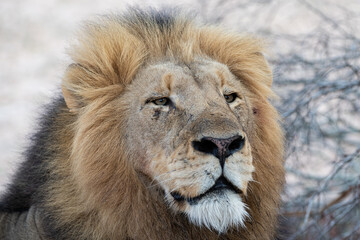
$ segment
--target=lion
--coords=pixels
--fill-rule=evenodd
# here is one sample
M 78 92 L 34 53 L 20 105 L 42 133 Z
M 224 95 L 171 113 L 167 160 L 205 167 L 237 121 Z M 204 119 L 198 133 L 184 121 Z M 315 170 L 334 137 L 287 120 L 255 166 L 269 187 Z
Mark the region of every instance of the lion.
M 133 8 L 124 13 L 104 16 L 86 25 L 70 51 L 72 62 L 67 68 L 62 81 L 62 94 L 49 105 L 22 163 L 0 201 L 0 239 L 94 239 L 271 239 L 275 237 L 280 196 L 284 182 L 283 151 L 283 134 L 278 113 L 268 100 L 277 97 L 272 90 L 272 74 L 264 55 L 264 43 L 255 37 L 241 34 L 216 26 L 202 24 L 189 14 L 176 10 L 143 10 Z

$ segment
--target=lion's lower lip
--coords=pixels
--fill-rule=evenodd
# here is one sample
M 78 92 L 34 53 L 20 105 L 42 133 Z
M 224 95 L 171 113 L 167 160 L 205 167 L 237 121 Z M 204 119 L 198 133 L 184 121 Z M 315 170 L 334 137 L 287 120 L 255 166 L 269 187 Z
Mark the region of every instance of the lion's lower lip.
M 201 199 L 205 196 L 211 193 L 217 192 L 221 192 L 224 190 L 230 190 L 240 194 L 243 192 L 231 184 L 224 176 L 221 176 L 210 189 L 206 191 L 206 192 L 195 197 L 186 197 L 182 196 L 179 192 L 171 192 L 172 197 L 177 201 L 179 202 L 184 201 L 186 201 L 191 204 L 195 204 Z

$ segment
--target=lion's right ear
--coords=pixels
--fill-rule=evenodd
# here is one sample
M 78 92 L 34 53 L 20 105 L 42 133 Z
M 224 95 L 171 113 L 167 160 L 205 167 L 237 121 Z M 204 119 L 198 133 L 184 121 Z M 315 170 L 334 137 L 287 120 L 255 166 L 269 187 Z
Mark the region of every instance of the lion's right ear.
M 84 71 L 83 67 L 78 65 L 79 64 L 71 64 L 67 69 L 64 76 L 61 87 L 62 89 L 63 96 L 67 106 L 68 107 L 70 112 L 77 112 L 84 104 L 83 100 L 80 95 L 79 91 L 81 87 L 81 81 L 78 77 L 85 74 L 83 74 L 79 73 Z
M 65 101 L 67 106 L 68 107 L 70 112 L 77 112 L 77 111 L 79 108 L 79 104 L 77 100 L 71 92 L 71 91 L 67 89 L 63 84 L 62 86 L 62 91 L 64 98 Z
M 75 113 L 93 101 L 99 98 L 104 97 L 112 99 L 120 95 L 123 90 L 125 85 L 119 82 L 116 71 L 103 68 L 102 70 L 100 66 L 94 66 L 77 63 L 73 63 L 66 69 L 62 83 L 62 93 L 69 111 Z

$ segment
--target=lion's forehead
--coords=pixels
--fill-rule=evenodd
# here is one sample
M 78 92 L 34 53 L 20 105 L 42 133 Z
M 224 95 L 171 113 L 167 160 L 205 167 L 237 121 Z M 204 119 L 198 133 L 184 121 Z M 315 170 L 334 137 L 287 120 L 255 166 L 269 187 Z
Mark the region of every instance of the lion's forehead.
M 142 84 L 147 87 L 147 90 L 158 90 L 166 90 L 166 88 L 172 88 L 169 90 L 178 91 L 184 91 L 186 90 L 200 92 L 207 91 L 211 88 L 221 88 L 224 84 L 234 85 L 235 76 L 230 72 L 229 68 L 225 65 L 216 61 L 198 58 L 196 61 L 187 64 L 180 62 L 175 62 L 169 61 L 152 64 L 150 64 L 139 71 L 139 73 L 134 81 Z

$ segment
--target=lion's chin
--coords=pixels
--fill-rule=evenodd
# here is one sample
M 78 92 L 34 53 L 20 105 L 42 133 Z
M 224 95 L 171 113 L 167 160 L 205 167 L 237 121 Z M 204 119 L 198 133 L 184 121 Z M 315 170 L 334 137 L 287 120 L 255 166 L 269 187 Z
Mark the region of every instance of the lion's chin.
M 188 204 L 185 212 L 192 223 L 199 226 L 204 226 L 208 228 L 216 231 L 219 233 L 223 233 L 227 231 L 231 227 L 244 227 L 245 219 L 249 216 L 246 210 L 246 206 L 241 199 L 238 193 L 230 190 L 221 190 L 208 194 L 195 203 Z

